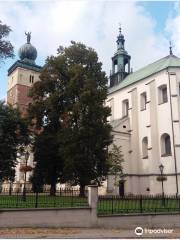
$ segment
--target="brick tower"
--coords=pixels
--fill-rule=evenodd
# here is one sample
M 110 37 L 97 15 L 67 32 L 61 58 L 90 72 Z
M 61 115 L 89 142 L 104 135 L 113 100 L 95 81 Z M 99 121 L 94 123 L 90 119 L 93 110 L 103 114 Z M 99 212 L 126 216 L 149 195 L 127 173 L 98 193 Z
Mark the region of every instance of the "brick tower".
M 19 50 L 19 56 L 20 60 L 18 60 L 9 68 L 8 73 L 8 83 L 7 100 L 8 104 L 10 104 L 14 107 L 18 107 L 23 116 L 24 115 L 26 114 L 28 105 L 31 101 L 31 98 L 27 95 L 29 95 L 29 91 L 32 86 L 35 82 L 39 80 L 39 77 L 42 67 L 36 65 L 35 61 L 37 57 L 37 51 L 35 47 L 30 43 L 31 37 L 31 33 L 27 32 L 29 33 L 25 33 L 27 37 L 27 43 L 24 44 Z
M 32 100 L 29 96 L 29 91 L 32 86 L 35 82 L 39 81 L 39 76 L 43 67 L 36 65 L 35 61 L 37 57 L 37 51 L 35 47 L 30 43 L 31 37 L 31 33 L 27 32 L 29 33 L 25 33 L 27 37 L 27 43 L 20 47 L 18 54 L 20 59 L 15 62 L 8 70 L 8 84 L 7 99 L 7 103 L 14 107 L 18 107 L 22 115 L 25 116 L 27 112 L 28 105 Z M 22 191 L 25 186 L 25 181 L 27 187 L 30 186 L 28 181 L 30 176 L 33 172 L 27 172 L 27 178 L 26 180 L 25 175 L 22 171 L 22 167 L 26 165 L 33 167 L 34 163 L 33 162 L 33 153 L 31 150 L 31 146 L 28 146 L 26 150 L 26 154 L 22 156 L 17 157 L 17 161 L 15 178 L 15 182 L 12 190 L 17 191 Z M 5 189 L 9 188 L 9 183 L 4 183 L 3 186 Z M 28 152 L 28 158 L 26 157 Z

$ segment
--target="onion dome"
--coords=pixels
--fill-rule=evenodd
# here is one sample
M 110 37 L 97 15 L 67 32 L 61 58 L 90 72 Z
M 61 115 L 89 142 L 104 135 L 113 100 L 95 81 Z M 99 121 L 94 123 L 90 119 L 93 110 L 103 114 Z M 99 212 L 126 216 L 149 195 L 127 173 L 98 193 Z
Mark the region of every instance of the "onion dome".
M 19 52 L 18 50 L 18 54 L 21 60 L 23 61 L 31 64 L 35 64 L 35 61 L 37 57 L 37 51 L 35 47 L 30 43 L 31 35 L 31 33 L 27 32 L 29 33 L 25 33 L 27 37 L 27 43 L 26 43 L 20 47 Z

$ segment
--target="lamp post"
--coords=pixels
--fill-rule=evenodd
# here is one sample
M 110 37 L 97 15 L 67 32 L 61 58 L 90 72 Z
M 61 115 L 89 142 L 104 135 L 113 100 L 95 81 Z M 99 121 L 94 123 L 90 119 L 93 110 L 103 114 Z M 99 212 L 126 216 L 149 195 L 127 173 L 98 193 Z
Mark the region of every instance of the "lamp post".
M 164 186 L 163 181 L 164 183 L 163 173 L 164 167 L 161 163 L 161 165 L 159 165 L 159 167 L 161 175 L 162 191 L 162 201 L 163 205 L 165 205 L 164 198 Z
M 23 195 L 23 201 L 26 201 L 26 175 L 27 171 L 26 170 L 27 166 L 27 162 L 30 154 L 28 153 L 30 152 L 26 151 L 25 156 L 25 165 L 24 176 L 24 180 Z

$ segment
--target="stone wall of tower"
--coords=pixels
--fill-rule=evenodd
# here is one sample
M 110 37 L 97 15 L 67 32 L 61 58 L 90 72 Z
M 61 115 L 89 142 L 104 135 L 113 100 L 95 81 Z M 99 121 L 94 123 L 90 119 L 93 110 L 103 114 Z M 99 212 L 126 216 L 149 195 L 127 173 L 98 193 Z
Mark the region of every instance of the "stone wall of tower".
M 26 115 L 27 109 L 30 102 L 31 104 L 32 100 L 28 95 L 29 95 L 30 87 L 28 86 L 17 84 L 8 91 L 7 95 L 8 103 L 12 105 L 14 107 L 18 107 L 20 111 L 23 116 Z
M 29 104 L 32 100 L 29 96 L 29 92 L 31 88 L 35 82 L 39 81 L 39 78 L 40 72 L 37 72 L 32 70 L 20 68 L 18 66 L 8 77 L 8 83 L 7 100 L 8 104 L 12 105 L 14 107 L 18 107 L 23 116 L 26 115 L 28 106 Z

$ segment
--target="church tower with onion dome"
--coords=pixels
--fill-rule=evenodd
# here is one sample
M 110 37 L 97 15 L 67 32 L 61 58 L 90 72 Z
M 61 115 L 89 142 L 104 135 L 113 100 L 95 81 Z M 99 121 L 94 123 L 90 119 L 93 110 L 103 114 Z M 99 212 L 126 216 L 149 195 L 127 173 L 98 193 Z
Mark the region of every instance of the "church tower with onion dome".
M 117 50 L 112 58 L 112 70 L 110 76 L 110 87 L 113 87 L 117 85 L 125 79 L 130 73 L 130 63 L 131 57 L 127 52 L 125 49 L 125 39 L 123 33 L 122 35 L 121 26 L 119 29 L 119 34 L 117 37 L 117 42 L 116 40 L 117 46 Z
M 31 101 L 31 99 L 29 96 L 29 91 L 32 86 L 35 82 L 39 80 L 39 76 L 42 69 L 43 68 L 37 65 L 36 65 L 35 61 L 37 57 L 37 51 L 35 47 L 31 44 L 31 33 L 30 32 L 26 33 L 25 33 L 27 38 L 27 42 L 23 45 L 20 47 L 18 54 L 20 59 L 18 60 L 9 68 L 8 73 L 8 83 L 7 100 L 8 104 L 12 105 L 14 107 L 18 107 L 23 116 L 25 116 L 26 115 L 28 106 Z
M 33 100 L 29 96 L 29 92 L 31 88 L 35 82 L 39 81 L 39 77 L 42 69 L 42 67 L 37 65 L 35 61 L 37 57 L 37 51 L 35 47 L 31 43 L 31 32 L 25 33 L 27 38 L 27 42 L 20 47 L 18 54 L 19 58 L 8 70 L 8 84 L 7 99 L 7 103 L 15 108 L 19 108 L 20 112 L 21 112 L 22 116 L 26 116 L 29 103 Z M 17 163 L 15 171 L 16 171 L 15 177 L 15 181 L 13 185 L 13 191 L 23 191 L 24 186 L 26 181 L 26 188 L 30 188 L 31 186 L 29 179 L 32 173 L 32 171 L 27 172 L 27 177 L 25 181 L 24 178 L 25 174 L 24 169 L 30 166 L 32 170 L 34 165 L 33 158 L 34 160 L 33 153 L 30 146 L 28 146 L 25 155 L 17 157 Z M 9 188 L 9 183 L 5 181 L 3 185 L 4 190 Z

